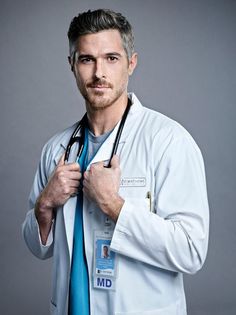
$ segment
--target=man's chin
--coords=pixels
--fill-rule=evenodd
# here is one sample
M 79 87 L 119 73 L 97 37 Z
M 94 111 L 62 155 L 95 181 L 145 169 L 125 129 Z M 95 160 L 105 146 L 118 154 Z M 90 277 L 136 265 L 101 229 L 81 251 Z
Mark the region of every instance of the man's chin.
M 104 103 L 90 103 L 90 108 L 94 111 L 98 111 L 103 110 L 111 106 L 113 104 L 111 103 L 106 103 L 102 102 Z
M 104 97 L 104 93 L 103 95 L 97 95 L 92 97 L 88 97 L 87 99 L 88 105 L 92 108 L 90 109 L 97 110 L 101 110 L 108 107 L 112 105 L 112 102 L 106 97 Z

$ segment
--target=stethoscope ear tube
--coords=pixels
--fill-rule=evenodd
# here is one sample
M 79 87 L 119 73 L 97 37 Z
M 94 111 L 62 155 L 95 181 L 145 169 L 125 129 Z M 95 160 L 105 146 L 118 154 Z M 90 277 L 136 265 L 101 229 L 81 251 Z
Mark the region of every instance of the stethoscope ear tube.
M 123 129 L 127 116 L 131 106 L 131 102 L 129 98 L 128 97 L 128 101 L 127 106 L 122 117 L 122 119 L 120 123 L 119 128 L 117 132 L 114 144 L 110 158 L 108 163 L 107 166 L 104 167 L 109 168 L 111 167 L 111 161 L 113 157 L 117 152 L 119 142 Z
M 76 142 L 78 142 L 80 143 L 77 156 L 80 156 L 82 152 L 84 143 L 84 140 L 85 128 L 87 121 L 87 115 L 85 114 L 81 120 L 78 123 L 70 139 L 66 149 L 65 154 L 64 162 L 68 162 L 71 149 L 72 145 Z M 80 136 L 76 136 L 77 134 L 81 129 L 81 134 Z

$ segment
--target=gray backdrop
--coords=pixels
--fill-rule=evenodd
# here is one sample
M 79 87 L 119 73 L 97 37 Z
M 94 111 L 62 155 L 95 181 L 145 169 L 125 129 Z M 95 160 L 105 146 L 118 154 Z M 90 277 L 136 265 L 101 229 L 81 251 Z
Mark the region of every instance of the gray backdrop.
M 236 188 L 234 175 L 235 171 L 235 104 L 236 88 L 235 83 L 236 31 L 236 1 L 224 0 L 186 0 L 134 1 L 130 0 L 98 1 L 59 0 L 47 1 L 18 0 L 1 1 L 0 32 L 1 36 L 0 49 L 0 93 L 1 97 L 0 118 L 0 140 L 1 148 L 0 171 L 1 180 L 0 243 L 1 248 L 0 269 L 0 314 L 7 315 L 21 314 L 28 315 L 43 315 L 48 313 L 51 277 L 51 262 L 38 260 L 29 253 L 22 239 L 21 232 L 21 225 L 27 210 L 27 199 L 42 146 L 49 137 L 59 130 L 78 120 L 84 111 L 83 102 L 78 92 L 67 62 L 68 51 L 66 33 L 72 17 L 80 11 L 102 7 L 118 10 L 128 17 L 135 30 L 136 38 L 136 49 L 139 54 L 139 65 L 130 82 L 130 90 L 135 92 L 144 104 L 177 120 L 187 128 L 200 146 L 205 159 L 211 216 L 210 240 L 208 257 L 202 270 L 197 275 L 185 277 L 186 290 L 189 314 L 194 315 L 236 315 L 236 298 L 235 294 L 236 276 L 235 246 L 236 242 L 235 221 Z

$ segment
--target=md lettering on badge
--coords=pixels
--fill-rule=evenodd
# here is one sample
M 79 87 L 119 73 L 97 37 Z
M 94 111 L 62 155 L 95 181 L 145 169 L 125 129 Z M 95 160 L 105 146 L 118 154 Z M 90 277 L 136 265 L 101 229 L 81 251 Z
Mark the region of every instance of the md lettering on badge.
M 94 280 L 94 287 L 96 288 L 108 290 L 114 290 L 114 286 L 113 279 L 100 277 L 96 277 Z

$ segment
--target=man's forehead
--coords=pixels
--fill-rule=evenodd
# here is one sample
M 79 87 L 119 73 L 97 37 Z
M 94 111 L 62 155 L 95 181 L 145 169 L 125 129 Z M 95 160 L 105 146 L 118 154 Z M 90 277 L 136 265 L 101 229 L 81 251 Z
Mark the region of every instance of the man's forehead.
M 115 51 L 124 52 L 124 48 L 122 42 L 121 36 L 118 30 L 114 30 L 112 29 L 110 30 L 106 30 L 95 33 L 83 35 L 79 37 L 76 47 L 78 52 L 84 54 L 89 54 L 96 53 L 100 52 L 107 53 Z

